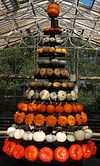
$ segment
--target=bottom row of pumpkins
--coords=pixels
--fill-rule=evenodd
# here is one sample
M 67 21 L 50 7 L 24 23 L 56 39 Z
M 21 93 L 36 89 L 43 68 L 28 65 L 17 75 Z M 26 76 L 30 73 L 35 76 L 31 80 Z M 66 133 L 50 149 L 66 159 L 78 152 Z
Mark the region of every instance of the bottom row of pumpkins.
M 48 147 L 44 147 L 40 149 L 33 145 L 28 146 L 25 148 L 21 145 L 15 142 L 16 141 L 11 141 L 7 139 L 6 139 L 4 143 L 3 150 L 9 157 L 12 157 L 16 159 L 22 159 L 24 158 L 28 160 L 29 161 L 33 162 L 37 160 L 48 163 L 54 160 L 60 162 L 65 162 L 69 160 L 70 159 L 76 161 L 82 160 L 83 159 L 87 159 L 95 155 L 96 153 L 96 147 L 95 143 L 91 140 L 88 141 L 88 142 L 81 145 L 77 144 L 73 144 L 68 148 L 67 148 L 63 146 L 58 146 L 57 148 L 53 149 L 52 149 Z

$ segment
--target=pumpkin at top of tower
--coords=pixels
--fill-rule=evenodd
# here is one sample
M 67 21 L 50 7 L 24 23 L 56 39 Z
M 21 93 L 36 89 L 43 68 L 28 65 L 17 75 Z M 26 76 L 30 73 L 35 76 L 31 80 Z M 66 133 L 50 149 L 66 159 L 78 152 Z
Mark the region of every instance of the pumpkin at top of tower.
M 54 2 L 50 3 L 49 3 L 47 8 L 47 12 L 50 17 L 58 17 L 60 12 L 60 5 L 58 3 Z

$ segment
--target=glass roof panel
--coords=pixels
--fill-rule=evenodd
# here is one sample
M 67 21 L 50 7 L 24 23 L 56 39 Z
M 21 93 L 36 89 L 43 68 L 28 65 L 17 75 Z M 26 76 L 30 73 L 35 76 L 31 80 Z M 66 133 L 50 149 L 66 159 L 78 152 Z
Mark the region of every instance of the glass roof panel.
M 0 1 L 0 49 L 2 46 L 2 48 L 14 43 L 16 44 L 16 40 L 17 41 L 21 42 L 23 39 L 23 37 L 27 37 L 29 34 L 27 30 L 28 29 L 32 35 L 35 34 L 42 34 L 42 30 L 44 27 L 48 27 L 50 24 L 48 16 L 46 11 L 49 0 L 21 0 L 17 0 L 18 4 L 18 6 L 17 10 L 12 10 L 12 6 L 10 6 L 11 3 L 11 0 L 9 0 L 5 1 L 5 2 L 9 7 L 9 9 L 6 8 L 3 2 L 5 0 L 1 0 L 3 1 Z M 60 26 L 65 29 L 65 34 L 68 34 L 69 38 L 70 37 L 72 33 L 73 35 L 77 35 L 83 38 L 83 40 L 87 40 L 88 38 L 88 42 L 94 43 L 98 46 L 100 47 L 100 0 L 57 0 L 60 4 L 61 8 L 61 12 L 59 18 L 59 26 Z M 9 5 L 8 4 L 8 2 L 10 3 Z
M 80 4 L 88 8 L 92 8 L 93 5 L 95 0 L 80 0 Z

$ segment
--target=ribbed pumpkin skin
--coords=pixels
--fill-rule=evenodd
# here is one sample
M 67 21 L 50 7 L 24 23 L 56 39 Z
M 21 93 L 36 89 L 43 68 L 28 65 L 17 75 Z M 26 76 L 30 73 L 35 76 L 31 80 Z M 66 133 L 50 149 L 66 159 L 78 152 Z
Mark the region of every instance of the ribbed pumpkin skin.
M 55 106 L 51 104 L 50 103 L 47 107 L 47 112 L 50 113 L 54 113 L 55 111 Z
M 48 6 L 47 11 L 49 16 L 54 17 L 58 17 L 60 12 L 60 6 L 58 4 L 54 3 L 50 3 Z

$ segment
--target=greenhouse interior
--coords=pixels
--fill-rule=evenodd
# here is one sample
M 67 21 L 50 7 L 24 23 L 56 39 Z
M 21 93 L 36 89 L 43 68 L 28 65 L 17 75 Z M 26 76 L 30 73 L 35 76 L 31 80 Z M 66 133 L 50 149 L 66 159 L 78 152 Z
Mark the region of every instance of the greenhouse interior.
M 50 165 L 57 166 L 65 165 L 72 166 L 100 166 L 100 85 L 100 0 L 0 0 L 0 166 L 5 166 L 6 164 L 9 166 L 52 166 Z

